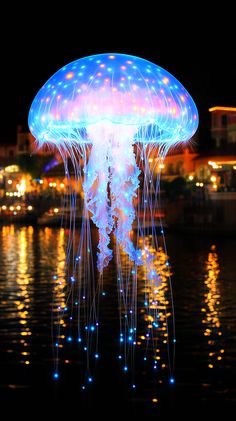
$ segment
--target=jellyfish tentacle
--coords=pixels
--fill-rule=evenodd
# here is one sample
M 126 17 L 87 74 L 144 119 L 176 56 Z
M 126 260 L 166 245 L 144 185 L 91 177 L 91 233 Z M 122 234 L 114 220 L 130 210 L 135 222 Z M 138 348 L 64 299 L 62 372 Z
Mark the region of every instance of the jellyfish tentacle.
M 136 249 L 130 237 L 133 223 L 135 219 L 135 214 L 134 201 L 137 196 L 137 190 L 139 186 L 139 178 L 140 171 L 136 163 L 136 162 L 132 144 L 129 140 L 129 144 L 125 142 L 125 150 L 120 147 L 116 149 L 113 148 L 112 159 L 111 194 L 111 209 L 112 215 L 116 220 L 115 236 L 118 244 L 128 255 L 131 260 L 138 264 L 142 264 L 141 252 Z
M 113 228 L 113 224 L 111 216 L 107 187 L 109 180 L 109 163 L 107 157 L 107 147 L 103 148 L 104 152 L 102 156 L 99 144 L 95 143 L 92 148 L 89 160 L 85 168 L 85 175 L 83 185 L 85 204 L 88 211 L 92 214 L 91 218 L 97 227 L 99 232 L 99 240 L 97 258 L 98 256 L 97 266 L 99 271 L 102 272 L 103 268 L 107 266 L 112 257 L 112 251 L 108 246 L 110 242 L 110 234 Z
M 88 136 L 92 139 L 93 143 L 89 160 L 85 168 L 85 177 L 83 185 L 86 206 L 92 215 L 92 219 L 99 231 L 98 257 L 97 266 L 100 273 L 107 266 L 112 257 L 112 251 L 108 246 L 110 242 L 110 235 L 114 227 L 117 243 L 128 254 L 130 259 L 139 265 L 143 264 L 141 251 L 136 249 L 130 237 L 133 223 L 135 219 L 135 215 L 134 200 L 137 195 L 137 190 L 139 186 L 139 178 L 140 170 L 136 163 L 136 159 L 133 148 L 133 138 L 137 128 L 111 124 L 107 122 L 103 122 L 92 126 L 88 130 Z

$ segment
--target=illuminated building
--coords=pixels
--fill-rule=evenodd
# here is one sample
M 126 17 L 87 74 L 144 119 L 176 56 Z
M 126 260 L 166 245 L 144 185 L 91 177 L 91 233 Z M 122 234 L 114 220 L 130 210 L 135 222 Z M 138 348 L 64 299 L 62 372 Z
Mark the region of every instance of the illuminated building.
M 231 147 L 236 145 L 236 107 L 215 106 L 209 109 L 209 111 L 211 114 L 211 137 L 213 141 L 216 148 L 219 149 L 223 149 L 227 148 L 227 150 L 234 149 Z

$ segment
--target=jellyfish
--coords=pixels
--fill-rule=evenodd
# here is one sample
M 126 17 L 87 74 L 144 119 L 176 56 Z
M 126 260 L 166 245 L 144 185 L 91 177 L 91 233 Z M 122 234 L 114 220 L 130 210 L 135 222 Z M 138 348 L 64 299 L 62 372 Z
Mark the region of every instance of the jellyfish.
M 160 277 L 153 264 L 153 254 L 146 252 L 145 239 L 151 236 L 154 249 L 158 250 L 158 230 L 161 225 L 159 193 L 158 189 L 161 170 L 164 166 L 164 158 L 169 149 L 180 143 L 188 141 L 196 132 L 198 124 L 198 113 L 194 101 L 179 81 L 167 71 L 155 64 L 139 57 L 123 54 L 108 53 L 90 56 L 76 60 L 63 67 L 52 76 L 38 92 L 29 111 L 29 127 L 39 146 L 48 145 L 56 148 L 60 153 L 65 165 L 65 172 L 70 181 L 72 177 L 69 162 L 73 168 L 73 178 L 78 181 L 71 185 L 71 219 L 68 252 L 72 257 L 71 273 L 67 276 L 73 281 L 72 292 L 77 281 L 78 306 L 85 296 L 89 307 L 93 307 L 86 314 L 86 325 L 89 330 L 98 324 L 98 313 L 94 298 L 102 288 L 103 274 L 112 259 L 115 247 L 117 282 L 121 313 L 121 342 L 125 342 L 125 349 L 136 345 L 136 323 L 137 267 L 145 264 L 147 280 L 158 288 Z M 80 241 L 75 250 L 74 241 L 77 191 L 82 188 L 83 208 Z M 98 233 L 96 265 L 97 272 L 93 261 L 90 221 L 95 225 Z M 87 349 L 91 348 L 91 335 L 86 334 Z M 143 239 L 143 248 L 139 248 L 140 238 Z M 99 289 L 96 283 L 96 273 L 98 273 Z M 122 263 L 126 255 L 126 265 Z

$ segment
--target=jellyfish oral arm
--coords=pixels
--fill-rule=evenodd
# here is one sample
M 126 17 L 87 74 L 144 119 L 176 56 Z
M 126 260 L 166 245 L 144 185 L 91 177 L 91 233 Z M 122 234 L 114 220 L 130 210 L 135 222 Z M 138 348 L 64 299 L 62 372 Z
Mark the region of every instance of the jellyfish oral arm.
M 110 209 L 110 207 L 107 187 L 109 182 L 109 169 L 108 152 L 109 152 L 107 140 L 102 131 L 94 132 L 94 128 L 91 128 L 89 134 L 91 139 L 94 139 L 89 159 L 84 168 L 84 180 L 83 185 L 85 205 L 87 209 L 91 214 L 91 217 L 94 223 L 97 227 L 99 231 L 98 258 L 97 265 L 100 272 L 107 266 L 112 257 L 112 252 L 109 248 L 110 238 L 109 236 L 112 230 L 113 226 Z
M 139 185 L 139 178 L 140 171 L 136 163 L 136 158 L 133 150 L 134 136 L 137 131 L 137 126 L 125 126 L 104 121 L 90 126 L 87 131 L 92 143 L 92 147 L 90 156 L 84 170 L 85 174 L 83 186 L 85 198 L 85 206 L 92 215 L 92 219 L 99 231 L 98 258 L 97 266 L 100 273 L 107 266 L 112 257 L 112 252 L 108 246 L 110 242 L 110 235 L 114 228 L 117 244 L 128 254 L 130 259 L 138 264 L 142 264 L 141 252 L 136 250 L 130 238 L 130 233 L 135 216 L 135 211 L 133 202 Z

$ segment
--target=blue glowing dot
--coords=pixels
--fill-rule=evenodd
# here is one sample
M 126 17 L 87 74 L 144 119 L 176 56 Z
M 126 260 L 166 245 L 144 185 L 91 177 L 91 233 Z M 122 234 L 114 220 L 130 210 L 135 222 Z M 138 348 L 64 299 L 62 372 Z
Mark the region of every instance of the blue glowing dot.
M 71 320 L 74 318 L 71 316 L 68 318 Z
M 136 387 L 135 383 L 134 385 L 133 383 L 132 388 L 135 389 Z
M 107 293 L 103 291 L 102 294 L 102 296 L 105 296 L 106 294 Z
M 55 280 L 59 278 L 57 277 L 59 276 L 55 275 L 53 276 L 53 280 Z
M 92 325 L 90 328 L 91 331 L 94 331 L 95 329 L 94 325 L 93 327 Z
M 85 326 L 85 330 L 88 330 L 88 328 L 89 327 Z
M 64 311 L 67 311 L 69 309 L 66 307 L 64 307 Z
M 145 362 L 147 359 L 147 357 L 146 357 L 143 358 Z
M 131 328 L 129 332 L 132 333 L 133 333 L 134 329 Z
M 121 336 L 120 341 L 121 343 L 125 341 L 124 340 Z
M 59 377 L 58 371 L 57 373 L 56 371 L 53 375 L 54 380 L 55 379 L 58 379 Z
M 55 347 L 59 347 L 59 343 L 55 343 Z
M 164 234 L 164 232 L 165 231 L 161 230 L 161 234 Z
M 99 326 L 99 324 L 100 323 L 96 322 L 96 326 Z
M 93 378 L 91 377 L 89 377 L 88 380 L 88 382 L 91 382 L 89 383 L 93 382 Z
M 70 279 L 72 281 L 70 282 L 75 282 L 75 279 L 72 275 Z
M 123 366 L 125 367 L 123 368 L 126 373 L 128 371 L 128 367 L 127 366 Z
M 146 300 L 144 303 L 144 306 L 148 306 L 148 302 Z
M 119 354 L 118 359 L 122 359 L 122 356 L 120 355 Z
M 99 354 L 96 353 L 95 356 L 96 360 L 97 359 L 99 358 Z
M 128 339 L 128 341 L 132 341 L 132 336 L 129 336 Z
M 171 383 L 169 384 L 174 384 L 175 382 L 175 380 L 172 376 L 169 381 Z
M 176 343 L 176 339 L 173 339 L 173 343 Z
M 157 366 L 155 364 L 153 368 L 156 369 L 157 369 Z
M 78 342 L 82 342 L 82 340 L 79 336 L 78 341 Z
M 85 386 L 83 384 L 82 389 L 83 390 L 85 390 Z
M 87 347 L 84 347 L 84 351 L 87 351 Z
M 169 266 L 170 265 L 169 262 L 166 262 L 166 266 Z
M 70 342 L 72 341 L 72 337 L 70 335 L 68 338 L 67 336 L 67 341 Z

